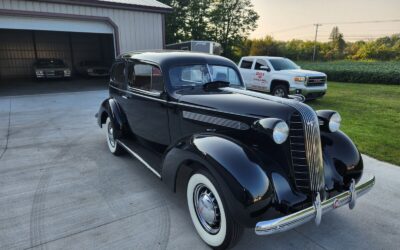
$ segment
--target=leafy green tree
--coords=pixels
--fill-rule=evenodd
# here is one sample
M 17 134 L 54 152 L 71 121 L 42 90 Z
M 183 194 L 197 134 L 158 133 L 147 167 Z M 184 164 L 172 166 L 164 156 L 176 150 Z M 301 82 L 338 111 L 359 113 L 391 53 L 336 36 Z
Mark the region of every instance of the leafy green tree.
M 343 38 L 343 34 L 339 32 L 339 29 L 336 25 L 332 30 L 330 36 L 330 37 L 332 44 L 332 48 L 333 58 L 338 59 L 339 59 L 343 58 L 344 52 L 344 51 L 346 44 Z
M 190 1 L 188 0 L 161 0 L 159 1 L 170 6 L 173 8 L 173 13 L 166 15 L 165 22 L 166 43 L 168 44 L 186 40 L 189 39 L 187 32 L 186 12 Z
M 232 57 L 233 55 L 234 48 L 240 45 L 245 38 L 249 36 L 250 32 L 257 28 L 257 20 L 259 19 L 259 15 L 253 10 L 254 6 L 250 0 L 212 0 L 211 9 L 209 18 L 210 24 L 209 28 L 211 36 L 211 39 L 221 43 L 225 56 Z
M 253 5 L 250 0 L 199 0 L 195 1 L 185 0 L 162 0 L 160 1 L 174 8 L 173 14 L 168 14 L 166 20 L 166 43 L 174 43 L 187 40 L 211 40 L 221 43 L 225 56 L 233 58 L 237 53 L 238 49 L 246 39 L 250 33 L 257 27 L 258 14 L 253 9 Z

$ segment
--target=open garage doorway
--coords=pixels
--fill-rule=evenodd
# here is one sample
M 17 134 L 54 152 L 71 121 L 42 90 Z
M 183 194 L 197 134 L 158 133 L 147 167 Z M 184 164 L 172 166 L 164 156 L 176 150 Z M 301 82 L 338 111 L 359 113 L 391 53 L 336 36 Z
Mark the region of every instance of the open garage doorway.
M 32 94 L 58 92 L 77 91 L 107 88 L 107 78 L 91 77 L 85 73 L 88 64 L 99 64 L 104 66 L 103 70 L 108 69 L 115 57 L 114 39 L 113 34 L 83 33 L 77 32 L 67 32 L 32 30 L 0 29 L 0 96 L 9 95 Z M 60 59 L 70 70 L 72 75 L 71 79 L 63 78 L 58 79 L 54 78 L 37 81 L 35 69 L 35 63 L 39 59 Z

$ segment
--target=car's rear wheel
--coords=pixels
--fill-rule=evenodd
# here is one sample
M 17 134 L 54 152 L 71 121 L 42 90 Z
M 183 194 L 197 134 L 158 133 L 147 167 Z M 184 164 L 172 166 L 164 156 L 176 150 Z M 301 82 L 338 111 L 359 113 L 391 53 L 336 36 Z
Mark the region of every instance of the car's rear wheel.
M 288 90 L 287 86 L 286 86 L 282 84 L 279 84 L 275 86 L 272 92 L 272 95 L 275 96 L 285 98 L 288 96 Z
M 243 228 L 233 220 L 223 201 L 222 193 L 217 190 L 214 179 L 212 176 L 205 172 L 197 172 L 190 177 L 187 187 L 187 198 L 189 210 L 195 228 L 202 240 L 211 247 L 215 249 L 226 249 L 234 246 L 240 237 L 243 230 Z
M 115 136 L 115 128 L 113 123 L 109 117 L 107 117 L 105 125 L 107 130 L 106 134 L 107 144 L 110 151 L 112 153 L 115 155 L 120 155 L 124 152 L 122 146 L 118 144 L 116 139 Z

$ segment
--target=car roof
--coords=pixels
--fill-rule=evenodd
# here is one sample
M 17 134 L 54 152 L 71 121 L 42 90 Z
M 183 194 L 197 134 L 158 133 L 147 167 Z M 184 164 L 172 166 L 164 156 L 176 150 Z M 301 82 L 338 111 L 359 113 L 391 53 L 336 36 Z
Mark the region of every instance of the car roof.
M 243 59 L 286 59 L 285 57 L 269 56 L 247 56 L 243 57 Z
M 156 63 L 162 67 L 169 67 L 174 65 L 201 64 L 212 64 L 229 66 L 234 67 L 236 66 L 232 61 L 224 57 L 220 56 L 203 53 L 197 52 L 182 51 L 170 50 L 160 50 L 156 51 L 135 51 L 122 54 L 117 59 L 129 59 Z

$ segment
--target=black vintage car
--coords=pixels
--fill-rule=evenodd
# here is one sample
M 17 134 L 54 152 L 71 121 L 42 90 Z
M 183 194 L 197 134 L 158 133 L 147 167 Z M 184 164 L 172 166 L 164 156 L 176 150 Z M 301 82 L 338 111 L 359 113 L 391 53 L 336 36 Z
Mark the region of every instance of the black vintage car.
M 236 65 L 224 57 L 187 52 L 143 52 L 122 54 L 112 66 L 109 90 L 110 97 L 102 103 L 97 115 L 99 126 L 105 125 L 108 147 L 113 154 L 118 155 L 126 151 L 138 159 L 170 188 L 175 191 L 178 183 L 185 183 L 188 206 L 193 223 L 201 238 L 210 246 L 217 249 L 229 248 L 238 240 L 243 227 L 255 228 L 255 234 L 266 235 L 285 231 L 312 220 L 319 224 L 324 213 L 347 204 L 353 209 L 358 197 L 370 190 L 376 180 L 372 176 L 360 182 L 363 171 L 363 162 L 360 154 L 353 142 L 339 129 L 341 118 L 337 112 L 327 110 L 315 111 L 299 101 L 271 96 L 246 90 Z

